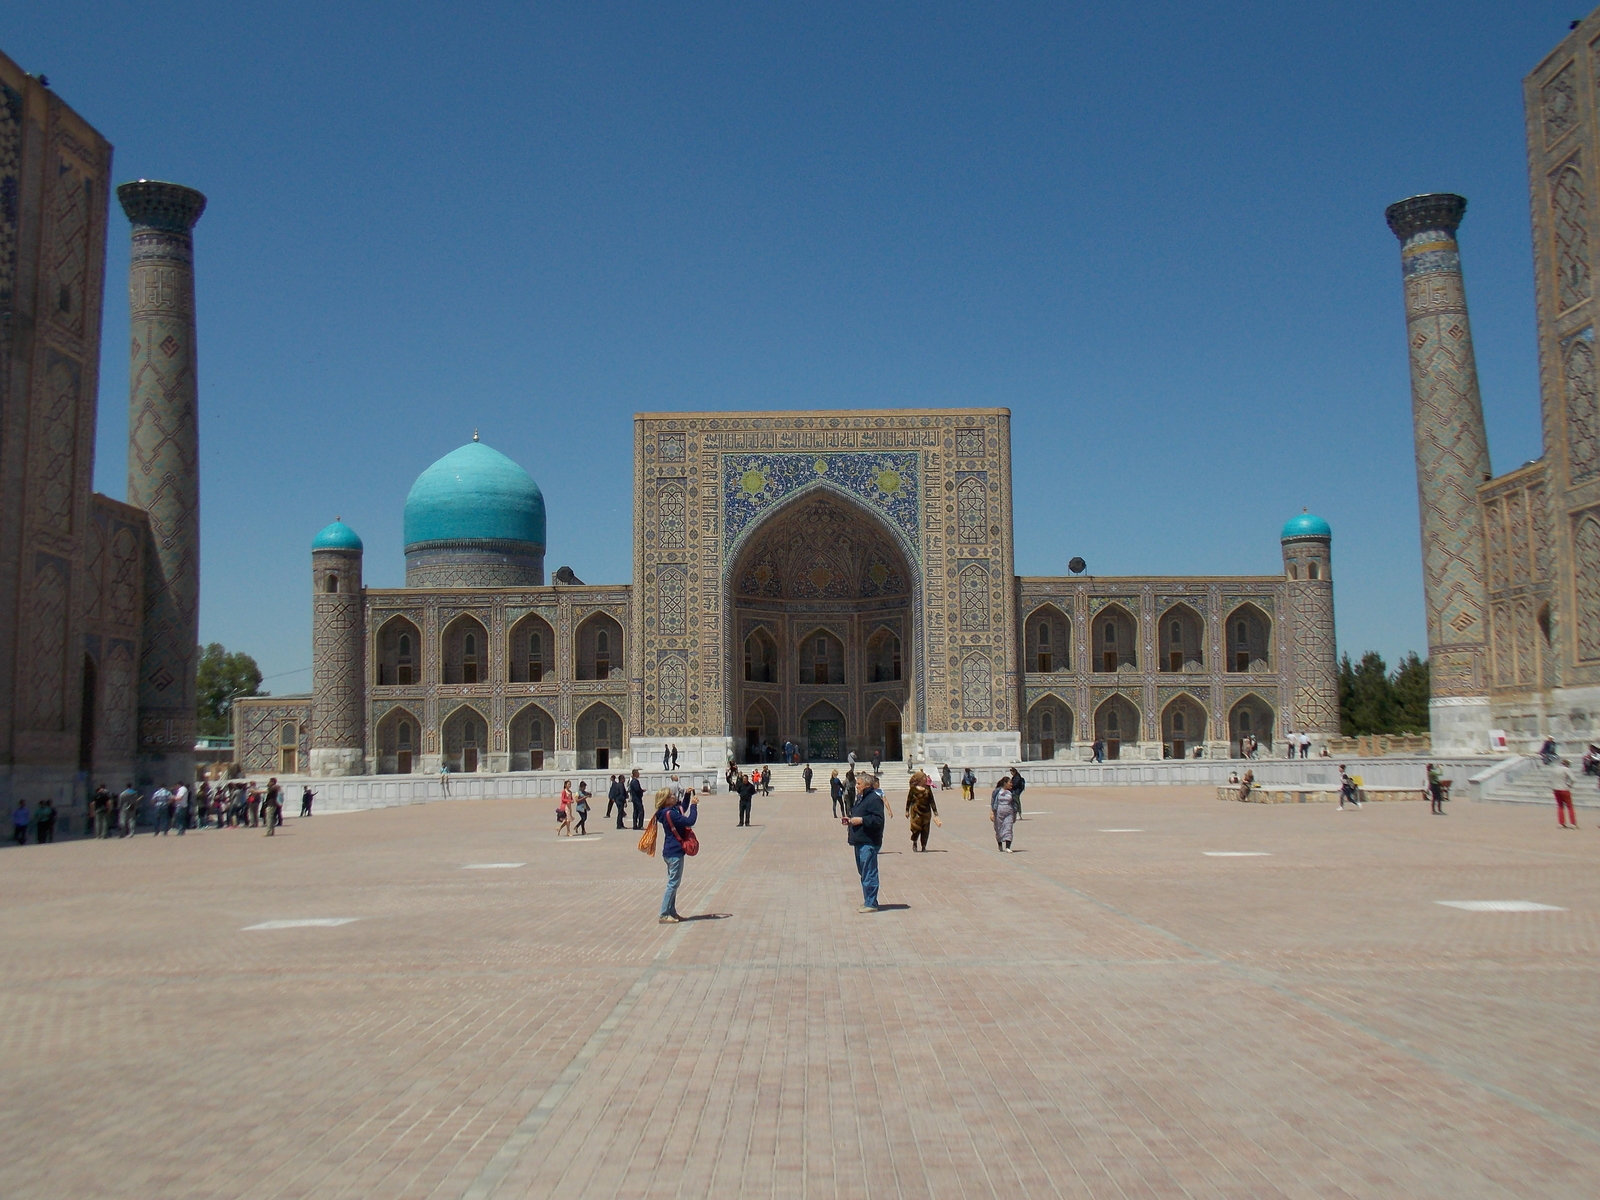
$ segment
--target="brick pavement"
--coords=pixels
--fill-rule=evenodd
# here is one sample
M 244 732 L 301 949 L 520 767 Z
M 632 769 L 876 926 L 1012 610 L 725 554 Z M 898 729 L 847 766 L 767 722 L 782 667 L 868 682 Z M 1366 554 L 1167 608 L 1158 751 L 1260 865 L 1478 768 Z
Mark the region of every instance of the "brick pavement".
M 1208 789 L 1030 790 L 1014 856 L 996 854 L 979 804 L 948 791 L 928 856 L 906 852 L 903 820 L 892 821 L 882 869 L 887 912 L 861 917 L 853 866 L 824 796 L 757 798 L 755 829 L 737 830 L 729 798 L 704 806 L 704 852 L 688 864 L 681 908 L 720 918 L 657 926 L 662 867 L 601 821 L 587 843 L 553 839 L 547 801 L 467 801 L 295 820 L 274 840 L 248 831 L 7 849 L 0 857 L 6 953 L 0 961 L 0 1196 L 20 1197 L 1115 1196 L 1256 1197 L 1590 1197 L 1600 1186 L 1600 1055 L 1596 1055 L 1600 829 L 1559 833 L 1550 810 L 1456 802 L 1442 819 L 1419 803 L 1336 808 L 1219 804 Z M 1524 899 L 1563 907 L 1561 912 L 1473 913 L 1439 906 L 1444 899 Z M 260 920 L 357 917 L 345 926 L 242 931 Z M 1207 857 L 1206 851 L 1266 851 L 1265 857 Z

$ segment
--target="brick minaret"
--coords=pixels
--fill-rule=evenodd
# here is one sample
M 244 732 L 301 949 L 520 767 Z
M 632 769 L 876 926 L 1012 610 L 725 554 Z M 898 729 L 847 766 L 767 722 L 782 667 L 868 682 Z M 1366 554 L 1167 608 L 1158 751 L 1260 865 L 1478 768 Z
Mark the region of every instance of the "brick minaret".
M 1490 476 L 1490 463 L 1456 233 L 1468 202 L 1453 193 L 1410 197 L 1386 208 L 1386 220 L 1402 244 L 1402 267 L 1408 333 L 1432 696 L 1430 718 L 1435 751 L 1486 751 L 1490 717 L 1486 656 L 1487 622 L 1486 558 L 1477 487 Z
M 338 518 L 318 534 L 312 544 L 313 594 L 313 718 L 309 773 L 327 776 L 357 775 L 364 771 L 364 663 L 365 621 L 362 571 L 364 547 L 360 537 Z
M 171 784 L 194 776 L 199 580 L 199 501 L 197 393 L 192 229 L 204 210 L 206 198 L 194 189 L 170 183 L 142 180 L 118 186 L 117 196 L 133 227 L 130 279 L 131 335 L 128 501 L 148 513 L 152 544 L 146 556 L 145 617 L 139 680 L 139 748 L 141 772 L 149 782 Z

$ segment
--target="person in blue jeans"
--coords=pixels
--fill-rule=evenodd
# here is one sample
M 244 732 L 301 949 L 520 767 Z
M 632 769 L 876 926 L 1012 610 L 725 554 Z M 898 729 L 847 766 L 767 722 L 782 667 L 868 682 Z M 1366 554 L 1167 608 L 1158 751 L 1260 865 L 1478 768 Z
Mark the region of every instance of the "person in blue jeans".
M 857 780 L 858 794 L 848 816 L 840 819 L 848 828 L 848 841 L 854 853 L 863 891 L 863 902 L 857 912 L 872 913 L 879 911 L 878 896 L 879 884 L 878 857 L 882 844 L 885 821 L 885 812 L 882 793 L 879 789 L 876 775 L 864 771 Z
M 676 911 L 676 897 L 682 877 L 685 854 L 679 834 L 693 827 L 697 819 L 697 806 L 693 799 L 695 792 L 691 788 L 677 795 L 670 787 L 657 791 L 655 821 L 662 826 L 662 854 L 667 870 L 667 881 L 658 921 L 662 924 L 680 923 L 682 919 Z

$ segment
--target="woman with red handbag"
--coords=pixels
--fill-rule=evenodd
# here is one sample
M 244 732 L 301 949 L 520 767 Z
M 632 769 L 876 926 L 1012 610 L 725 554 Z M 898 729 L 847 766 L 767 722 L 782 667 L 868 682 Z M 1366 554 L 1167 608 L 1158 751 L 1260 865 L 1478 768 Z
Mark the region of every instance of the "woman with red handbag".
M 693 789 L 684 790 L 681 799 L 675 800 L 673 789 L 664 788 L 656 793 L 655 821 L 661 826 L 663 835 L 662 853 L 667 869 L 667 881 L 659 917 L 660 924 L 680 923 L 682 919 L 676 911 L 676 896 L 682 877 L 684 858 L 698 853 L 699 845 L 693 827 L 697 819 L 697 806 L 693 798 L 695 794 Z

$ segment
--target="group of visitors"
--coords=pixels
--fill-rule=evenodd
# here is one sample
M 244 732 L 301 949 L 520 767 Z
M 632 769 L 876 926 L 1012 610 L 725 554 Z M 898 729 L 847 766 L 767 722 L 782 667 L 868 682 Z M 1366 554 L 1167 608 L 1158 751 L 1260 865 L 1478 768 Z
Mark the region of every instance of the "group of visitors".
M 610 777 L 606 815 L 610 816 L 615 812 L 617 830 L 624 829 L 625 816 L 631 803 L 633 829 L 642 830 L 644 826 L 644 808 L 643 799 L 644 789 L 639 777 L 639 769 L 633 769 L 631 776 L 615 775 Z
M 155 835 L 185 835 L 190 829 L 266 827 L 266 836 L 273 836 L 283 820 L 283 790 L 275 776 L 264 787 L 256 781 L 199 782 L 192 789 L 184 782 L 154 787 L 147 795 L 131 782 L 119 793 L 113 794 L 102 782 L 89 797 L 82 836 L 98 839 L 133 836 L 144 817 Z M 35 844 L 53 843 L 61 818 L 53 800 L 45 799 L 30 808 L 25 800 L 18 800 L 12 815 L 12 839 L 17 845 L 26 844 L 31 830 Z M 311 817 L 315 793 L 308 785 L 302 791 L 299 816 Z
M 679 769 L 679 752 L 675 744 L 668 744 L 663 747 L 662 764 L 663 771 L 670 771 Z
M 1578 826 L 1573 797 L 1576 781 L 1569 758 L 1557 759 L 1557 746 L 1553 737 L 1547 737 L 1540 751 L 1540 758 L 1551 778 L 1551 785 L 1558 812 L 1558 823 L 1562 829 L 1576 830 Z M 1581 774 L 1600 776 L 1600 748 L 1591 743 L 1580 760 Z
M 1307 759 L 1310 755 L 1312 740 L 1309 734 L 1303 731 L 1297 735 L 1291 730 L 1285 734 L 1286 758 L 1293 759 L 1297 757 L 1301 759 Z

